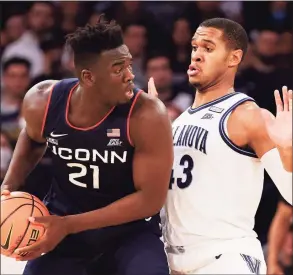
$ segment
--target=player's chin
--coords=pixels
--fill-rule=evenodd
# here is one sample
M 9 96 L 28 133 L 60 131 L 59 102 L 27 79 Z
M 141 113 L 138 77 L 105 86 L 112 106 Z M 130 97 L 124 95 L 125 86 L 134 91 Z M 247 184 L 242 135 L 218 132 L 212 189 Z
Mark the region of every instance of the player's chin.
M 123 96 L 125 97 L 121 97 L 118 101 L 118 104 L 123 104 L 127 103 L 132 99 L 126 96 Z
M 201 83 L 198 78 L 194 77 L 189 77 L 189 83 L 195 87 L 200 87 L 201 85 Z
M 134 94 L 133 90 L 130 90 L 126 92 L 125 91 L 124 95 L 123 99 L 122 99 L 124 103 L 125 103 L 131 100 L 134 95 Z

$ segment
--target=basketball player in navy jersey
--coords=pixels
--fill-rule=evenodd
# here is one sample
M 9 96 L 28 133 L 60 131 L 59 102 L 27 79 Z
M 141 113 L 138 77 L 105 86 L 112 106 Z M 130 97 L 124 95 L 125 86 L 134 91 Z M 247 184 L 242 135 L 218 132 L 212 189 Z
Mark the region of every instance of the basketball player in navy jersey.
M 292 91 L 283 86 L 283 103 L 280 97 L 279 91 L 275 91 L 277 114 L 275 118 L 269 111 L 259 108 L 252 98 L 234 90 L 234 80 L 238 67 L 246 52 L 248 40 L 245 30 L 236 22 L 222 18 L 214 18 L 202 22 L 196 31 L 191 42 L 192 47 L 191 62 L 188 72 L 189 82 L 196 88 L 195 103 L 173 122 L 174 163 L 167 200 L 165 207 L 166 215 L 165 237 L 170 268 L 174 274 L 266 274 L 266 266 L 261 245 L 254 230 L 254 219 L 261 197 L 263 186 L 264 167 L 266 169 L 285 200 L 292 204 Z
M 158 214 L 166 199 L 173 158 L 171 125 L 165 108 L 161 102 L 134 87 L 132 81 L 134 77 L 131 68 L 131 56 L 127 47 L 123 42 L 121 29 L 114 21 L 106 22 L 101 18 L 96 26 L 88 26 L 79 29 L 66 39 L 73 51 L 77 78 L 58 81 L 47 80 L 31 88 L 26 95 L 23 104 L 23 113 L 26 123 L 25 129 L 21 133 L 8 171 L 2 187 L 2 195 L 20 188 L 22 182 L 40 159 L 48 146 L 52 154 L 54 169 L 54 181 L 45 202 L 53 216 L 40 218 L 30 218 L 31 222 L 44 224 L 46 232 L 41 240 L 29 246 L 17 249 L 15 253 L 17 260 L 28 261 L 23 274 L 36 275 L 72 275 L 93 274 L 158 275 L 169 274 L 168 266 L 163 244 L 160 239 L 161 234 Z

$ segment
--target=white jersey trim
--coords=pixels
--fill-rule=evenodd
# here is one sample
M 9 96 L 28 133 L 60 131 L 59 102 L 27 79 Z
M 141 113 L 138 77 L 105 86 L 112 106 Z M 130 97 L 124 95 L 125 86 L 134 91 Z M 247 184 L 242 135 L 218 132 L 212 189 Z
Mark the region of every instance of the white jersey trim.
M 231 93 L 224 95 L 224 96 L 212 101 L 195 108 L 189 107 L 188 112 L 190 114 L 196 113 L 197 112 L 201 110 L 211 106 L 219 103 L 225 100 L 238 94 L 240 94 L 241 93 L 234 92 L 232 93 Z

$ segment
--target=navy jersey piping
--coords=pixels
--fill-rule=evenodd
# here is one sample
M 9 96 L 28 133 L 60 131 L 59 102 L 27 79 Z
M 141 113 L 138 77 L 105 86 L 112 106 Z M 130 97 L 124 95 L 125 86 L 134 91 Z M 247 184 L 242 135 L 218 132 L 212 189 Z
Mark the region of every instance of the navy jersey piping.
M 127 123 L 126 127 L 127 131 L 127 138 L 129 143 L 133 148 L 134 146 L 134 145 L 131 138 L 130 133 L 130 120 L 133 110 L 134 107 L 140 94 L 144 91 L 143 90 L 137 89 L 137 92 L 134 99 L 133 100 L 132 104 L 127 117 Z
M 195 108 L 189 107 L 188 112 L 189 114 L 193 114 L 201 110 L 211 106 L 215 104 L 217 104 L 227 99 L 236 95 L 237 94 L 241 94 L 237 92 L 232 92 L 234 93 L 230 93 L 212 101 L 204 104 L 200 106 Z
M 219 131 L 222 138 L 225 143 L 233 150 L 240 154 L 242 154 L 249 157 L 258 158 L 258 157 L 254 151 L 250 148 L 246 149 L 241 148 L 231 141 L 227 135 L 224 130 L 224 122 L 229 113 L 235 109 L 237 107 L 243 103 L 247 101 L 249 101 L 256 102 L 251 98 L 245 98 L 240 100 L 231 106 L 223 115 L 220 120 L 219 125 Z

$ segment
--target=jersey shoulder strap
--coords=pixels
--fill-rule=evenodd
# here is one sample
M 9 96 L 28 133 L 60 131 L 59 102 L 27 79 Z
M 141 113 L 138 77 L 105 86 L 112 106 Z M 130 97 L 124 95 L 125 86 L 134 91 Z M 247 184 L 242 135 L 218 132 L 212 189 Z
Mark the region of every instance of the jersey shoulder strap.
M 78 79 L 76 78 L 72 78 L 68 79 L 64 79 L 56 83 L 52 89 L 50 93 L 48 101 L 47 106 L 43 120 L 42 135 L 44 137 L 46 137 L 51 128 L 51 124 L 55 122 L 60 116 L 65 115 L 66 108 L 68 96 L 70 92 L 78 83 Z

